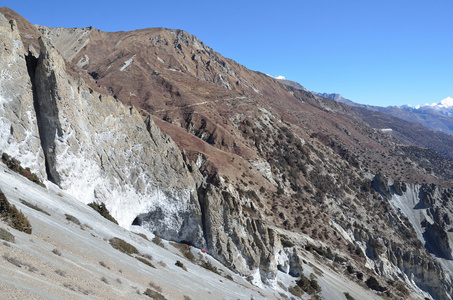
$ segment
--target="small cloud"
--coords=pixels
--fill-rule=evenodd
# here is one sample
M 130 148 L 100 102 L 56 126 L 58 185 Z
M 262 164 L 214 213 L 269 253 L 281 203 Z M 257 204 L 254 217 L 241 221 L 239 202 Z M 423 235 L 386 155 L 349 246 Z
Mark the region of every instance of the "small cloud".
M 278 76 L 276 76 L 275 79 L 281 80 L 285 80 L 286 78 L 284 76 L 280 75 Z

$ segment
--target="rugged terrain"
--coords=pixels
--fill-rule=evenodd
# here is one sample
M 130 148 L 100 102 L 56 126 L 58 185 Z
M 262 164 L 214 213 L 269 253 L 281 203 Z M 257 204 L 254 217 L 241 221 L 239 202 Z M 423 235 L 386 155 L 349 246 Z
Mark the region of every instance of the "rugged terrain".
M 56 185 L 81 203 L 104 203 L 119 225 L 127 229 L 135 228 L 206 251 L 227 268 L 277 297 L 320 297 L 336 300 L 347 292 L 358 300 L 371 295 L 393 299 L 419 298 L 450 299 L 453 292 L 452 273 L 452 169 L 440 167 L 450 159 L 440 155 L 437 168 L 431 162 L 438 154 L 411 141 L 403 143 L 384 131 L 372 127 L 358 114 L 347 106 L 282 83 L 264 74 L 252 71 L 220 55 L 193 36 L 183 31 L 159 28 L 146 29 L 129 32 L 103 32 L 90 27 L 78 29 L 35 27 L 11 10 L 2 7 L 1 38 L 4 45 L 0 54 L 2 69 L 0 85 L 1 109 L 0 150 L 13 156 L 51 186 Z M 317 278 L 321 289 L 294 283 Z M 349 282 L 345 288 L 337 284 L 342 280 Z

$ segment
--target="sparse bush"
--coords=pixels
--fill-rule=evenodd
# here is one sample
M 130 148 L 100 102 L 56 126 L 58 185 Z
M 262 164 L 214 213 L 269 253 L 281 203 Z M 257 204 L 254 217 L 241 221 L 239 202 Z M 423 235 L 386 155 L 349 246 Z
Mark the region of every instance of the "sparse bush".
M 156 291 L 150 290 L 152 289 L 147 288 L 144 293 L 144 295 L 146 295 L 151 298 L 157 300 L 166 300 L 166 299 L 163 295 Z
M 122 284 L 122 280 L 119 278 L 117 278 L 116 281 L 120 284 Z
M 159 265 L 163 266 L 161 267 L 166 267 L 167 266 L 165 262 L 161 260 L 160 262 L 159 260 Z
M 355 300 L 355 298 L 351 296 L 348 292 L 344 292 L 344 294 L 347 300 Z
M 153 268 L 156 268 L 151 262 L 146 259 L 145 259 L 141 257 L 138 256 L 134 258 L 136 258 L 136 259 L 145 264 Z
M 216 267 L 212 265 L 210 261 L 205 261 L 203 260 L 199 262 L 199 265 L 204 268 L 219 275 L 221 275 L 220 273 Z
M 185 270 L 186 272 L 187 270 L 187 269 L 183 264 L 181 261 L 177 260 L 175 264 L 177 266 Z
M 3 254 L 3 258 L 12 264 L 20 268 L 21 268 L 23 263 L 19 260 L 15 258 L 9 256 L 5 254 L 4 256 Z
M 395 288 L 405 296 L 408 296 L 409 295 L 409 291 L 408 290 L 402 282 L 397 282 L 395 287 L 397 287 Z
M 107 281 L 106 277 L 102 277 L 101 280 L 102 281 L 107 284 L 109 284 L 108 279 Z
M 142 258 L 143 257 L 149 260 L 153 260 L 153 259 L 152 255 L 148 254 L 142 254 Z
M 154 238 L 152 240 L 155 244 L 164 248 L 164 246 L 160 237 L 158 234 L 155 234 Z
M 225 278 L 229 280 L 234 282 L 234 280 L 232 276 L 228 274 L 223 276 L 225 277 Z
M 67 214 L 65 214 L 66 220 L 67 220 L 77 225 L 81 226 L 81 222 L 75 217 L 71 215 Z
M 178 249 L 184 256 L 186 258 L 193 263 L 195 263 L 195 257 L 190 249 L 190 248 L 191 247 L 186 244 L 171 242 L 171 245 Z
M 61 256 L 62 254 L 59 250 L 55 248 L 55 249 L 52 250 L 52 254 L 53 253 L 56 255 Z
M 136 254 L 138 254 L 139 253 L 137 249 L 132 245 L 121 239 L 116 237 L 110 239 L 109 242 L 113 248 L 114 248 L 120 251 L 129 255 Z
M 285 291 L 288 291 L 287 287 L 280 281 L 277 282 L 280 287 L 281 288 Z
M 297 297 L 301 297 L 303 294 L 304 293 L 302 289 L 297 285 L 291 287 L 289 287 L 288 290 L 290 293 Z
M 35 210 L 43 213 L 49 216 L 50 216 L 50 214 L 36 205 L 33 204 L 26 201 L 22 199 L 20 199 L 21 203 Z
M 154 288 L 155 290 L 161 293 L 162 292 L 162 288 L 158 285 L 156 284 L 152 281 L 149 282 L 150 287 Z
M 42 183 L 37 175 L 31 172 L 32 171 L 28 168 L 23 168 L 18 160 L 10 156 L 6 153 L 3 153 L 1 158 L 2 160 L 8 168 L 17 173 L 25 177 L 31 181 L 45 188 L 46 188 L 44 184 Z
M 4 257 L 3 258 L 12 264 L 20 268 L 24 267 L 28 268 L 28 271 L 33 272 L 39 271 L 35 267 L 27 263 L 25 263 L 21 261 L 18 259 L 11 257 L 6 254 L 2 256 Z
M 8 242 L 14 242 L 15 240 L 15 238 L 13 234 L 12 234 L 8 231 L 2 228 L 0 228 L 0 239 L 1 239 Z
M 386 289 L 386 288 L 380 285 L 378 281 L 377 281 L 375 277 L 371 276 L 370 277 L 369 279 L 365 281 L 366 285 L 371 289 L 381 292 L 385 291 Z
M 62 270 L 58 269 L 54 271 L 56 272 L 55 273 L 63 277 L 66 277 L 66 272 Z
M 144 239 L 149 241 L 149 240 L 145 234 L 141 233 L 135 233 L 134 231 L 135 234 L 143 238 Z
M 86 228 L 87 228 L 91 230 L 93 230 L 93 229 L 90 225 L 86 224 L 82 224 L 84 225 L 81 225 L 81 227 L 84 231 L 85 229 Z
M 0 189 L 0 218 L 4 220 L 10 226 L 17 230 L 30 234 L 32 233 L 31 225 L 28 220 L 15 206 L 10 204 L 5 196 Z
M 118 225 L 118 223 L 110 214 L 104 203 L 97 204 L 97 203 L 92 202 L 87 205 L 89 206 L 95 210 L 102 216 L 108 220 Z
M 106 262 L 100 261 L 99 263 L 101 266 L 110 270 L 110 266 L 109 268 L 105 263 Z
M 301 275 L 300 279 L 297 282 L 297 286 L 298 286 L 305 292 L 311 295 L 312 295 L 321 291 L 321 287 L 319 286 L 317 282 L 314 278 L 310 280 L 306 277 L 307 276 Z

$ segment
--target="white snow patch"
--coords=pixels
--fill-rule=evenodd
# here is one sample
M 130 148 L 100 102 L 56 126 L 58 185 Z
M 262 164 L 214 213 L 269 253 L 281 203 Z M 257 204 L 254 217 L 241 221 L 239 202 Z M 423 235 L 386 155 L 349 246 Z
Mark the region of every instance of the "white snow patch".
M 453 98 L 451 97 L 447 97 L 439 102 L 428 104 L 430 103 L 426 103 L 422 105 L 418 105 L 414 108 L 419 109 L 423 107 L 430 107 L 436 109 L 442 109 L 442 108 L 446 109 L 453 108 Z
M 133 60 L 136 55 L 133 55 L 131 58 L 124 62 L 124 65 L 118 70 L 123 71 L 131 65 L 134 61 L 135 60 Z

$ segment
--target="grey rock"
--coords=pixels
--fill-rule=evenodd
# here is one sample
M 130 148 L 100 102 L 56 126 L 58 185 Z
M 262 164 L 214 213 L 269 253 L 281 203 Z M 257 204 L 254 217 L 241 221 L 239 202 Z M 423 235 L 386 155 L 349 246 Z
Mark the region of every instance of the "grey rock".
M 1 67 L 0 74 L 0 151 L 5 152 L 19 160 L 24 167 L 28 167 L 42 179 L 46 179 L 44 164 L 44 159 L 43 152 L 41 148 L 36 115 L 34 109 L 33 94 L 32 85 L 28 74 L 25 53 L 15 21 L 10 22 L 0 13 L 0 38 L 1 42 L 0 57 L 0 63 Z
M 113 97 L 99 94 L 91 89 L 81 78 L 74 78 L 66 73 L 64 60 L 48 40 L 40 38 L 41 53 L 36 66 L 34 79 L 42 143 L 46 159 L 49 178 L 82 202 L 103 202 L 122 227 L 128 228 L 138 215 L 142 225 L 168 239 L 179 240 L 191 240 L 196 246 L 204 246 L 201 224 L 201 213 L 195 190 L 195 184 L 187 169 L 181 153 L 173 141 L 162 134 L 150 118 L 145 123 L 136 109 L 125 106 Z

